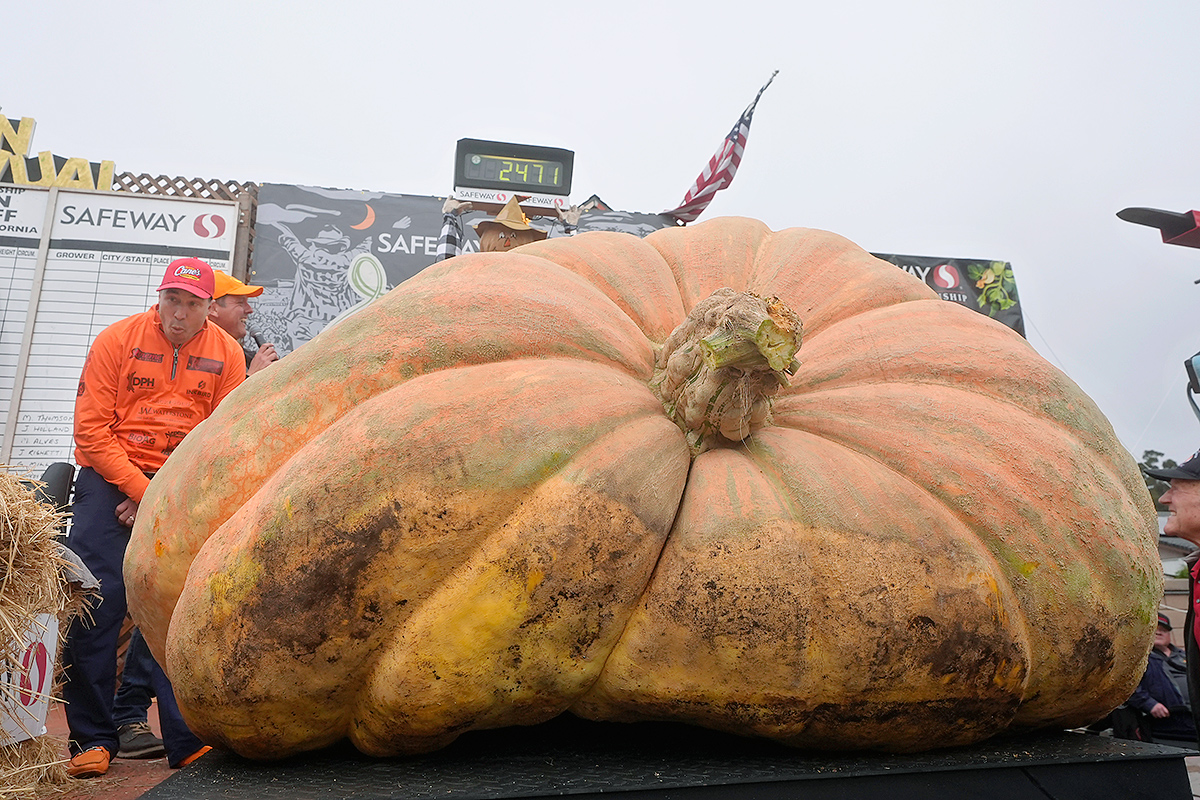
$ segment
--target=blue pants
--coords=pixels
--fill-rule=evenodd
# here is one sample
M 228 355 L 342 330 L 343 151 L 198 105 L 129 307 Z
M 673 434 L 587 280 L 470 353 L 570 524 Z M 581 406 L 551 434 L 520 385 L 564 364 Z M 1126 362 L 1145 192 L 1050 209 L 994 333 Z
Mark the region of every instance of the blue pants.
M 139 630 L 136 626 L 132 631 L 127 649 L 119 687 L 115 693 L 113 716 L 114 722 L 118 729 L 127 724 L 147 721 L 149 707 L 153 696 L 152 671 L 156 665 Z
M 63 688 L 72 755 L 101 744 L 114 756 L 118 751 L 118 734 L 113 715 L 118 639 L 127 608 L 123 575 L 123 560 L 130 533 L 116 518 L 115 509 L 127 497 L 92 469 L 84 467 L 76 478 L 72 528 L 67 544 L 80 558 L 101 584 L 102 601 L 92 611 L 90 624 L 80 615 L 71 625 L 64 651 L 65 682 Z M 151 659 L 150 684 L 158 699 L 158 714 L 169 764 L 175 765 L 204 746 L 187 727 L 181 716 L 168 679 L 160 667 Z

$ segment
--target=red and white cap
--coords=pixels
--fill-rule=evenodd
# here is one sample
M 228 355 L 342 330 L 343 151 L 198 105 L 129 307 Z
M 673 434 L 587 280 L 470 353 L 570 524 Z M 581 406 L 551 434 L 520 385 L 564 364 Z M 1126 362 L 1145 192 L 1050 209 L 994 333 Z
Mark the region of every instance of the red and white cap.
M 175 260 L 170 263 L 158 291 L 173 288 L 184 290 L 202 298 L 208 299 L 213 297 L 215 285 L 213 270 L 205 261 L 192 257 L 188 257 Z

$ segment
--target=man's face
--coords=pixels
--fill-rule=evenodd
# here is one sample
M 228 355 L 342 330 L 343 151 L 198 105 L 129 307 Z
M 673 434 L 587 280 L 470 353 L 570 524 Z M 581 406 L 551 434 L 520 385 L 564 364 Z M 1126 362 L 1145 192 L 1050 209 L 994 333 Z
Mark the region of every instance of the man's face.
M 209 313 L 210 319 L 234 338 L 240 340 L 246 335 L 246 318 L 254 312 L 247 297 L 243 296 L 227 295 L 215 300 Z
M 1171 641 L 1171 631 L 1159 625 L 1156 629 L 1154 640 L 1154 647 L 1165 652 L 1170 649 Z
M 170 288 L 159 291 L 159 303 L 158 307 L 163 331 L 169 342 L 176 347 L 180 347 L 196 335 L 202 328 L 207 318 L 213 301 L 209 298 L 202 298 L 181 289 Z
M 1169 490 L 1161 496 L 1160 500 L 1171 512 L 1163 528 L 1165 534 L 1185 539 L 1200 545 L 1200 480 L 1177 479 L 1172 479 Z

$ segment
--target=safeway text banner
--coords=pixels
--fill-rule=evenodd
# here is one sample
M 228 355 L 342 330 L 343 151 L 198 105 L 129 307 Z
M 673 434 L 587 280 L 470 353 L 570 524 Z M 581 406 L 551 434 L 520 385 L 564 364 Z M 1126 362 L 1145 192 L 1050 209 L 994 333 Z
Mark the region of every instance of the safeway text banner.
M 212 205 L 204 201 L 175 199 L 170 203 L 162 203 L 163 198 L 111 192 L 73 192 L 60 194 L 53 223 L 51 247 L 78 250 L 119 250 L 124 253 L 138 253 L 177 257 L 189 256 L 217 260 L 228 259 L 236 234 L 236 208 L 228 204 Z

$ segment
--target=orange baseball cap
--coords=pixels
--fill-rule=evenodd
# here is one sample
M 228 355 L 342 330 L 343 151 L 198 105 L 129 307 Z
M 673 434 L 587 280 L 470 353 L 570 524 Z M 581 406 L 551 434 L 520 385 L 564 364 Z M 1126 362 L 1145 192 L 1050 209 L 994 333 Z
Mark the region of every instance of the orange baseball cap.
M 217 299 L 226 295 L 254 297 L 261 295 L 264 289 L 258 286 L 251 286 L 219 270 L 213 270 L 214 288 L 213 298 Z

